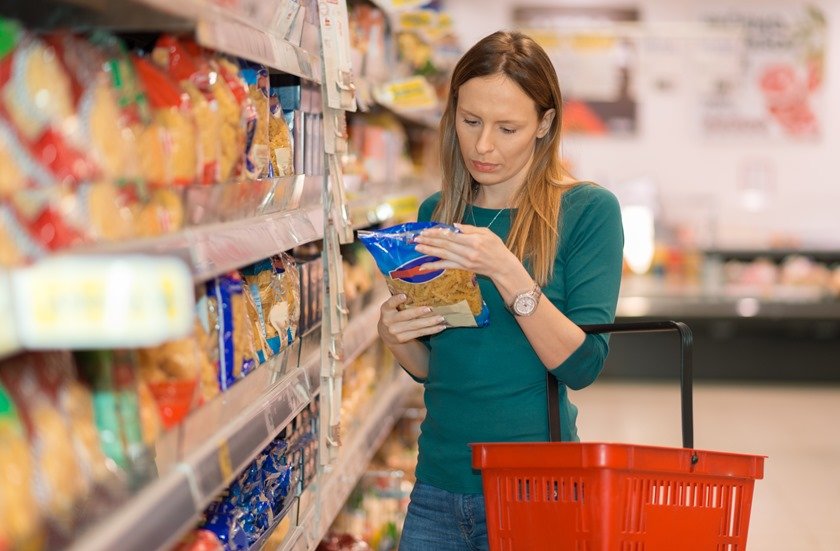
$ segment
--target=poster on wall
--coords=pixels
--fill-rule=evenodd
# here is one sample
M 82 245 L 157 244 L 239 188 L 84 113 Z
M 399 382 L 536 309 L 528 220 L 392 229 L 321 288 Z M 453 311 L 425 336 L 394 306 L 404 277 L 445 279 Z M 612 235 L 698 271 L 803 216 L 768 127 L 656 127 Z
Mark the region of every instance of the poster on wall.
M 718 59 L 738 60 L 740 71 L 706 72 L 705 85 L 700 88 L 700 124 L 703 135 L 710 138 L 766 138 L 784 140 L 813 140 L 820 137 L 824 122 L 823 117 L 825 54 L 827 37 L 826 20 L 822 11 L 814 6 L 792 4 L 787 6 L 751 8 L 739 7 L 705 10 L 700 19 L 711 28 L 736 32 L 740 37 L 740 47 L 721 50 L 720 44 L 708 44 Z
M 566 133 L 619 136 L 636 134 L 637 126 L 637 104 L 635 96 L 634 76 L 636 63 L 636 46 L 622 25 L 639 21 L 636 9 L 600 7 L 540 7 L 518 6 L 513 11 L 515 27 L 531 36 L 546 49 L 556 69 L 564 99 L 563 128 Z

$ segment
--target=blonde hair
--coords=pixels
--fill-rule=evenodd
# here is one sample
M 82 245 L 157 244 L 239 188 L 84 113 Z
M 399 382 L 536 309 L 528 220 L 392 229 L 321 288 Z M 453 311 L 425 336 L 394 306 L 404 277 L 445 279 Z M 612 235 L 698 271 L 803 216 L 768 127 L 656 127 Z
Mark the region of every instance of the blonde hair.
M 562 166 L 559 154 L 562 112 L 562 99 L 556 72 L 546 52 L 531 38 L 521 33 L 499 31 L 486 37 L 474 45 L 458 62 L 453 72 L 446 107 L 440 123 L 440 147 L 443 176 L 441 198 L 433 214 L 432 218 L 450 224 L 462 221 L 468 204 L 472 203 L 477 189 L 461 155 L 455 128 L 458 93 L 461 86 L 473 78 L 494 75 L 503 75 L 515 82 L 534 101 L 540 120 L 551 108 L 556 111 L 548 131 L 543 137 L 537 138 L 533 161 L 523 184 L 513 198 L 512 205 L 516 210 L 506 245 L 529 269 L 536 282 L 543 287 L 552 276 L 559 237 L 558 227 L 562 194 L 576 183 Z

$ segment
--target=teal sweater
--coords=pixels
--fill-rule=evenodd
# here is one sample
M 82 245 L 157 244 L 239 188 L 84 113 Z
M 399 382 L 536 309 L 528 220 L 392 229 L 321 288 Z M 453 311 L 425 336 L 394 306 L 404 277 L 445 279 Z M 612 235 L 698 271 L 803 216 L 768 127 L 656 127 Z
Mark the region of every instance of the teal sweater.
M 423 382 L 427 414 L 421 426 L 417 478 L 423 482 L 454 493 L 482 493 L 480 473 L 471 468 L 470 442 L 548 441 L 545 368 L 489 278 L 479 276 L 479 285 L 490 312 L 490 326 L 483 328 L 450 328 L 424 341 L 430 349 L 429 375 Z M 563 194 L 558 250 L 552 279 L 543 289 L 544 294 L 565 315 L 578 324 L 610 323 L 614 318 L 622 267 L 623 235 L 619 204 L 609 190 L 590 184 L 582 184 Z M 560 382 L 561 433 L 563 440 L 577 441 L 576 421 L 577 409 L 568 399 L 566 388 L 579 389 L 590 385 L 601 371 L 608 349 L 607 339 L 601 335 L 588 335 L 582 345 L 563 363 L 551 370 Z M 510 212 L 468 206 L 464 223 L 486 226 L 499 214 L 491 228 L 504 241 L 510 230 Z M 441 195 L 437 193 L 423 201 L 417 219 L 428 222 Z

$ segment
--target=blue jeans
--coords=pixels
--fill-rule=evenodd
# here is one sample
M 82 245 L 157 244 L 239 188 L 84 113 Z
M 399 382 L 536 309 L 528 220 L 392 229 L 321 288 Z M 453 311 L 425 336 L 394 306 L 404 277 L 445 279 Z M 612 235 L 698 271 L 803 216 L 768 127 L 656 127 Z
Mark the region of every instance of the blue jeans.
M 484 497 L 480 494 L 454 494 L 418 481 L 412 491 L 398 551 L 487 551 L 488 543 Z

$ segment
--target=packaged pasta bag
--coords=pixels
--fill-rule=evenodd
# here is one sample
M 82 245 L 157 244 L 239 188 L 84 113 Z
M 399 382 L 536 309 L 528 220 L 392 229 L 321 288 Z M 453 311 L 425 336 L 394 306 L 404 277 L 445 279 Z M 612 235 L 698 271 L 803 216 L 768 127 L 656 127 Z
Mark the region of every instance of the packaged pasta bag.
M 299 335 L 299 330 L 301 310 L 301 286 L 300 275 L 294 258 L 290 254 L 282 253 L 271 258 L 279 283 L 280 300 L 285 305 L 282 316 L 271 319 L 281 337 L 280 346 L 281 350 L 291 345 Z
M 77 115 L 73 84 L 54 47 L 32 34 L 21 31 L 14 25 L 0 17 L 0 31 L 4 39 L 0 45 L 0 113 L 15 131 L 17 136 L 48 181 L 38 177 L 31 180 L 42 185 L 53 183 L 75 185 L 96 177 L 100 170 L 88 151 Z
M 101 446 L 104 453 L 126 475 L 129 488 L 136 489 L 141 487 L 154 475 L 154 463 L 150 452 L 160 432 L 160 421 L 154 401 L 149 399 L 147 390 L 142 382 L 137 380 L 134 370 L 136 358 L 131 350 L 90 350 L 76 353 L 75 357 L 80 375 L 93 394 L 94 414 Z
M 247 176 L 252 179 L 262 179 L 268 177 L 270 164 L 269 137 L 269 122 L 270 118 L 269 101 L 269 76 L 265 67 L 246 63 L 240 71 L 248 87 L 250 100 L 256 112 L 256 123 L 250 145 L 246 152 L 245 163 L 245 171 Z
M 199 387 L 201 403 L 205 403 L 218 395 L 220 391 L 220 381 L 218 369 L 219 361 L 218 335 L 216 326 L 215 311 L 211 325 L 210 300 L 208 294 L 209 285 L 203 284 L 197 287 L 195 335 L 199 345 L 207 362 L 202 364 Z
M 291 132 L 285 119 L 283 109 L 280 101 L 279 90 L 271 87 L 269 102 L 270 113 L 269 124 L 269 151 L 271 162 L 270 173 L 272 177 L 280 177 L 294 175 L 294 170 Z
M 247 289 L 246 297 L 249 303 L 248 311 L 260 363 L 289 346 L 294 340 L 297 334 L 300 307 L 298 274 L 292 258 L 287 255 L 282 255 L 258 262 L 241 270 Z
M 256 130 L 257 118 L 257 110 L 250 98 L 248 87 L 240 73 L 238 65 L 223 57 L 217 56 L 213 61 L 221 78 L 217 80 L 218 85 L 214 87 L 224 117 L 223 134 L 223 140 L 227 136 L 236 136 L 238 150 L 223 150 L 222 171 L 224 175 L 224 166 L 229 162 L 232 177 L 239 177 L 245 172 L 246 159 L 250 154 Z M 226 95 L 224 88 L 229 90 L 238 108 L 238 114 L 232 109 L 229 101 L 223 102 L 221 98 Z M 234 119 L 234 115 L 238 115 L 238 119 Z
M 170 428 L 177 425 L 200 402 L 199 386 L 201 374 L 208 369 L 209 358 L 198 333 L 183 338 L 170 341 L 158 346 L 137 350 L 140 380 L 146 383 L 157 405 L 164 428 Z
M 77 507 L 90 490 L 89 481 L 82 476 L 69 424 L 56 400 L 56 391 L 51 382 L 43 377 L 41 372 L 46 363 L 55 360 L 50 358 L 50 353 L 42 354 L 30 353 L 19 356 L 4 365 L 0 372 L 0 379 L 14 401 L 25 430 L 33 463 L 33 476 L 31 483 L 41 514 L 46 521 L 48 548 L 62 547 L 73 537 L 77 522 Z
M 0 384 L 0 549 L 41 549 L 43 545 L 39 529 L 40 517 L 34 493 L 34 466 L 27 442 L 26 435 L 18 410 L 9 392 Z
M 280 351 L 280 337 L 271 320 L 279 317 L 282 306 L 280 302 L 279 283 L 270 260 L 266 259 L 240 269 L 245 285 L 245 295 L 249 320 L 259 363 L 262 363 Z
M 219 277 L 207 283 L 207 299 L 208 320 L 214 334 L 218 335 L 218 364 L 219 388 L 223 392 L 255 368 L 257 355 L 255 351 L 243 281 L 238 274 L 234 273 Z
M 118 93 L 114 85 L 120 82 L 112 77 L 105 51 L 88 41 L 67 32 L 60 32 L 49 36 L 44 39 L 56 52 L 71 81 L 80 131 L 85 144 L 101 170 L 102 179 L 114 183 L 129 181 L 136 178 L 138 171 L 136 159 L 136 140 L 126 118 L 122 116 Z
M 184 186 L 196 182 L 199 165 L 198 154 L 198 136 L 192 103 L 188 94 L 182 90 L 170 77 L 147 58 L 136 56 L 131 57 L 134 69 L 142 85 L 152 111 L 152 123 L 145 129 L 141 140 L 141 148 L 146 147 L 142 142 L 146 140 L 161 140 L 164 145 L 163 165 L 152 173 L 149 183 L 153 185 L 167 185 Z
M 201 58 L 194 58 L 180 41 L 171 35 L 163 35 L 158 39 L 151 55 L 152 59 L 174 79 L 188 95 L 190 99 L 198 133 L 199 172 L 198 181 L 202 184 L 212 184 L 218 182 L 220 178 L 219 164 L 221 140 L 221 122 L 218 103 L 211 89 L 211 81 L 215 78 L 208 66 L 201 63 Z
M 89 39 L 101 51 L 105 59 L 103 69 L 110 79 L 111 85 L 116 95 L 119 108 L 119 116 L 130 133 L 129 139 L 134 142 L 134 159 L 128 166 L 133 173 L 129 177 L 142 183 L 148 182 L 157 183 L 166 181 L 165 171 L 167 166 L 165 137 L 160 126 L 153 121 L 151 110 L 141 82 L 135 70 L 130 56 L 123 43 L 113 35 L 97 30 Z M 136 192 L 142 194 L 142 188 Z M 144 197 L 134 197 L 139 200 Z
M 465 270 L 453 269 L 423 271 L 420 267 L 439 258 L 422 254 L 416 250 L 415 238 L 425 229 L 440 227 L 457 233 L 457 228 L 436 222 L 412 222 L 374 231 L 358 231 L 359 238 L 374 258 L 387 283 L 392 295 L 403 293 L 408 298 L 401 308 L 424 306 L 431 307 L 433 312 L 444 317 L 446 324 L 453 327 L 483 327 L 489 324 L 489 311 L 483 300 L 474 274 Z

